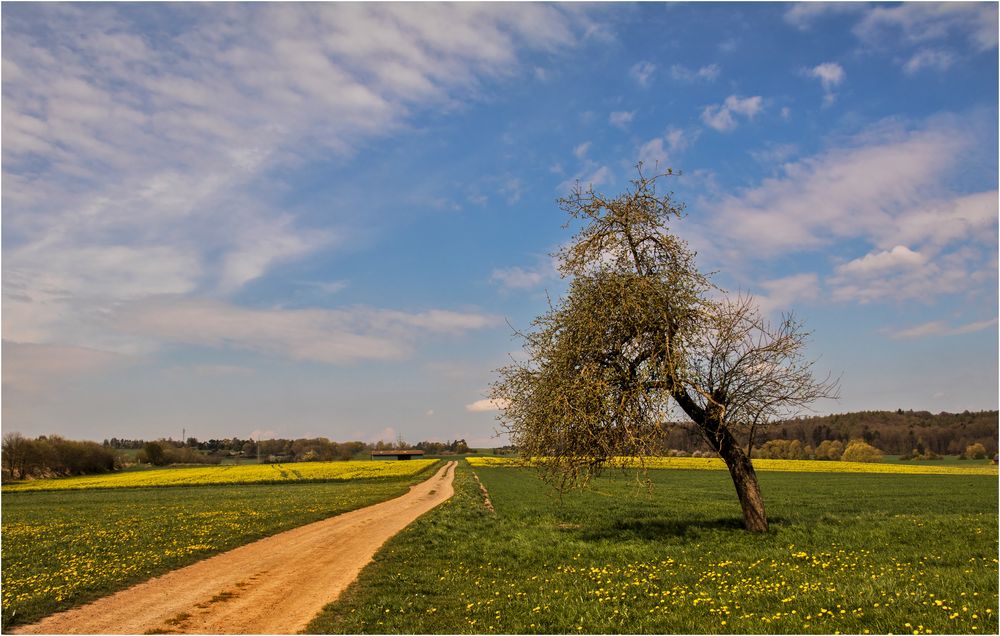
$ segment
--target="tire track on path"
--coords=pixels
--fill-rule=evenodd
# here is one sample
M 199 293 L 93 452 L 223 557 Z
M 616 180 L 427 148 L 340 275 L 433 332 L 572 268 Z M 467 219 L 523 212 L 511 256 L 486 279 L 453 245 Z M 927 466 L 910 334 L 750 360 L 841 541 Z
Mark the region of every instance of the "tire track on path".
M 452 497 L 455 462 L 448 462 L 429 479 L 412 487 L 407 495 L 274 535 L 173 571 L 78 608 L 52 615 L 34 624 L 19 626 L 11 633 L 90 634 L 200 633 L 205 634 L 275 634 L 298 633 L 326 605 L 336 599 L 387 540 L 420 516 Z

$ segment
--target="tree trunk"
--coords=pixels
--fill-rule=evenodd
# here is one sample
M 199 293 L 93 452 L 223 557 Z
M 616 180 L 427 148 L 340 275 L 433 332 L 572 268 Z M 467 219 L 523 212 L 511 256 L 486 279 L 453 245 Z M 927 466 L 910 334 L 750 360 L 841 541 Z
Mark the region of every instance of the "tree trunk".
M 744 524 L 747 531 L 754 532 L 765 532 L 769 530 L 764 505 L 755 471 L 749 458 L 726 431 L 729 443 L 724 443 L 720 445 L 719 453 L 727 465 L 740 501 L 744 517 Z
M 745 530 L 752 532 L 767 532 L 768 526 L 764 506 L 756 474 L 749 457 L 740 447 L 737 441 L 722 420 L 722 413 L 717 409 L 705 409 L 701 407 L 682 390 L 676 390 L 672 395 L 684 411 L 700 429 L 705 439 L 726 463 L 733 481 L 743 512 Z

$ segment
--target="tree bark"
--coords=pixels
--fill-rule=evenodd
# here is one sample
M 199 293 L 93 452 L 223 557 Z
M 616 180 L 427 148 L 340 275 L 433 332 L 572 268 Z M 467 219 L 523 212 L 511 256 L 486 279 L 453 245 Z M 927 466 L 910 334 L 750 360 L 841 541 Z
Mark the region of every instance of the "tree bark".
M 675 390 L 672 395 L 682 409 L 701 430 L 704 437 L 709 444 L 725 462 L 732 478 L 743 512 L 745 530 L 752 532 L 766 532 L 769 528 L 757 477 L 749 457 L 740 447 L 737 441 L 722 420 L 722 411 L 717 408 L 702 408 L 682 390 Z
M 727 465 L 736 490 L 743 512 L 745 529 L 751 532 L 766 532 L 768 528 L 768 523 L 756 473 L 749 458 L 736 443 L 728 431 L 724 431 L 729 443 L 723 443 L 718 450 L 720 455 Z

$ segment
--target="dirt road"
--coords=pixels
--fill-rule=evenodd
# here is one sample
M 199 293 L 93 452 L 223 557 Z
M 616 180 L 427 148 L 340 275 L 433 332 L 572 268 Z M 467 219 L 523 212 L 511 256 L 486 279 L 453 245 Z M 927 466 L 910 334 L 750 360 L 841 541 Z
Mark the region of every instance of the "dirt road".
M 40 622 L 16 628 L 13 633 L 49 633 L 127 634 L 162 633 L 229 633 L 279 634 L 299 632 L 326 604 L 334 600 L 357 576 L 381 545 L 418 517 L 452 496 L 455 462 L 449 462 L 432 477 L 401 497 L 278 534 L 218 555 L 135 586 L 89 604 L 45 618 Z

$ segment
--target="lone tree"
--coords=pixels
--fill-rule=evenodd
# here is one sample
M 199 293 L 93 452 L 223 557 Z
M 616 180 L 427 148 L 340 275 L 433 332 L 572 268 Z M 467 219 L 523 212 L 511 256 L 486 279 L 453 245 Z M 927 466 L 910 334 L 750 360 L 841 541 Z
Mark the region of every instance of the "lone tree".
M 604 467 L 618 465 L 622 457 L 641 458 L 657 452 L 678 408 L 728 466 L 742 508 L 746 530 L 758 532 L 768 528 L 763 501 L 750 456 L 754 434 L 774 419 L 789 415 L 819 397 L 834 397 L 836 381 L 814 381 L 811 362 L 802 357 L 807 334 L 793 317 L 786 316 L 775 326 L 762 318 L 752 297 L 729 298 L 695 268 L 694 255 L 685 242 L 670 232 L 670 222 L 681 217 L 684 207 L 656 190 L 657 181 L 672 172 L 645 177 L 640 164 L 630 189 L 613 199 L 578 185 L 569 197 L 558 200 L 561 208 L 584 226 L 569 244 L 556 254 L 562 276 L 570 279 L 568 294 L 535 320 L 523 337 L 528 360 L 502 368 L 491 395 L 502 406 L 500 421 L 522 454 L 543 459 L 538 464 L 544 478 L 561 490 L 584 486 Z

